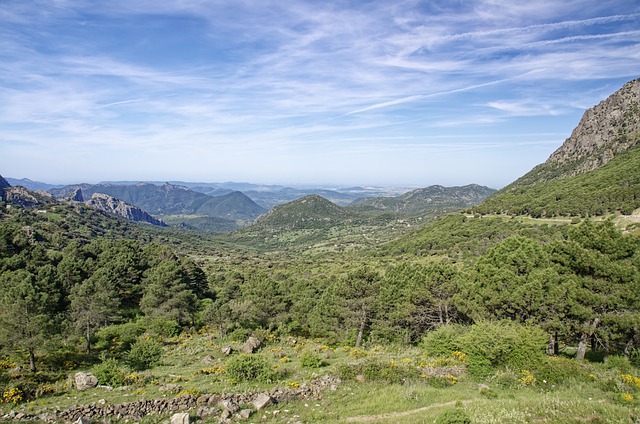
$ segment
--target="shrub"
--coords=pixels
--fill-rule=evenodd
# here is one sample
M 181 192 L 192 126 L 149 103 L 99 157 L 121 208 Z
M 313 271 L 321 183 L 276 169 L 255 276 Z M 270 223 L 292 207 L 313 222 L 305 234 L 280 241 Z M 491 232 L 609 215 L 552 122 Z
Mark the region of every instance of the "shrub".
M 364 376 L 366 380 L 375 381 L 382 381 L 388 383 L 402 383 L 408 380 L 417 379 L 419 374 L 416 368 L 403 364 L 399 364 L 395 361 L 388 362 L 375 359 L 370 359 L 362 362 L 347 364 L 343 364 L 338 367 L 338 372 L 341 378 L 346 379 L 354 379 L 359 375 Z
M 232 358 L 226 363 L 226 375 L 234 382 L 256 380 L 265 383 L 271 383 L 277 379 L 277 373 L 271 368 L 266 359 L 260 356 L 242 354 Z
M 93 373 L 98 380 L 99 384 L 114 387 L 118 387 L 124 385 L 125 379 L 125 374 L 119 366 L 118 361 L 114 358 L 108 358 L 103 360 L 100 364 L 98 364 L 93 367 Z
M 461 350 L 468 354 L 468 369 L 471 376 L 483 378 L 489 375 L 493 369 L 504 366 L 519 369 L 537 368 L 544 361 L 547 336 L 543 331 L 536 327 L 523 325 L 512 321 L 500 321 L 498 322 L 483 322 L 472 325 L 468 331 L 460 337 Z
M 108 349 L 111 354 L 118 356 L 129 350 L 136 341 L 140 335 L 144 334 L 144 327 L 138 322 L 130 322 L 121 324 L 107 326 L 97 331 L 96 336 L 97 340 L 94 347 L 98 350 L 103 350 Z
M 433 422 L 436 424 L 471 424 L 471 420 L 467 414 L 461 409 L 456 408 L 446 410 L 437 416 L 436 420 Z
M 301 366 L 309 368 L 319 368 L 325 365 L 323 360 L 318 353 L 307 350 L 303 352 L 300 358 Z
M 132 346 L 126 358 L 127 363 L 132 369 L 140 371 L 150 368 L 158 364 L 162 356 L 162 345 L 157 340 L 150 338 L 143 338 L 145 339 L 140 339 L 134 344 Z
M 422 339 L 420 346 L 424 349 L 426 354 L 430 356 L 448 356 L 460 350 L 460 338 L 467 330 L 464 326 L 453 324 L 443 325 L 434 330 L 427 333 Z

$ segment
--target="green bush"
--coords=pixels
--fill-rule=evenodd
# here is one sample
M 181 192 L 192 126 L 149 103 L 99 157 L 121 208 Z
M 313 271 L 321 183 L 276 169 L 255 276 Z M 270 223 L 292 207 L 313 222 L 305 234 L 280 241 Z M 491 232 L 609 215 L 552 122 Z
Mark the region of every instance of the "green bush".
M 457 408 L 446 410 L 439 414 L 434 422 L 436 424 L 471 424 L 471 420 L 467 414 L 461 409 Z
M 535 376 L 538 382 L 549 385 L 558 385 L 566 381 L 577 380 L 588 380 L 589 371 L 585 367 L 590 366 L 585 363 L 578 362 L 577 360 L 563 357 L 548 357 L 543 361 L 535 372 Z
M 354 379 L 359 375 L 364 376 L 365 379 L 371 381 L 380 381 L 388 383 L 402 383 L 408 380 L 414 380 L 419 377 L 419 373 L 415 367 L 411 367 L 404 364 L 399 364 L 394 361 L 383 361 L 376 359 L 368 359 L 361 362 L 347 364 L 343 364 L 338 367 L 338 374 L 343 379 Z
M 139 340 L 134 344 L 133 344 L 126 358 L 127 363 L 132 369 L 140 371 L 153 367 L 159 363 L 163 353 L 162 346 L 158 341 L 152 338 L 144 338 Z
M 434 330 L 427 333 L 422 339 L 420 345 L 425 351 L 426 354 L 430 356 L 450 356 L 453 352 L 462 350 L 460 343 L 460 337 L 468 330 L 463 325 L 449 324 L 447 325 L 443 325 Z
M 527 369 L 534 369 L 544 362 L 547 342 L 547 335 L 540 329 L 536 327 L 523 325 L 512 321 L 500 321 L 498 322 L 482 322 L 472 325 L 469 330 L 459 338 L 462 351 L 468 354 L 468 368 L 470 375 L 479 378 L 487 377 L 494 369 L 505 366 L 518 370 Z
M 265 383 L 270 383 L 277 380 L 278 375 L 271 367 L 264 357 L 252 355 L 242 354 L 232 358 L 227 362 L 225 372 L 229 379 L 238 382 L 256 380 Z
M 111 354 L 119 356 L 129 350 L 136 341 L 140 335 L 144 334 L 145 328 L 138 322 L 130 322 L 126 323 L 108 326 L 101 329 L 96 332 L 96 341 L 95 346 L 96 350 L 108 350 Z
M 181 329 L 179 323 L 174 320 L 169 320 L 159 317 L 148 320 L 146 320 L 145 325 L 147 329 L 147 333 L 167 339 L 179 335 Z
M 93 368 L 93 375 L 97 378 L 100 385 L 115 387 L 124 386 L 125 374 L 120 367 L 117 360 L 114 358 L 105 358 L 100 364 L 96 364 Z
M 319 368 L 325 365 L 324 361 L 318 353 L 308 350 L 303 352 L 300 358 L 301 366 L 309 368 Z

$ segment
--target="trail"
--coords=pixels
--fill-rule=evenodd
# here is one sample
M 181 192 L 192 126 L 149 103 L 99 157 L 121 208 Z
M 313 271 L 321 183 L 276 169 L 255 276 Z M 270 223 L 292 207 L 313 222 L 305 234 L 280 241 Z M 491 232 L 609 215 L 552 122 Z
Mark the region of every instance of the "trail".
M 351 417 L 346 419 L 346 423 L 354 423 L 369 422 L 379 420 L 389 419 L 406 416 L 418 413 L 426 410 L 448 406 L 455 406 L 457 402 L 465 404 L 474 401 L 472 400 L 462 400 L 464 401 L 452 401 L 444 403 L 439 403 L 430 405 L 416 409 L 405 411 L 400 412 L 386 413 L 377 415 L 359 416 Z

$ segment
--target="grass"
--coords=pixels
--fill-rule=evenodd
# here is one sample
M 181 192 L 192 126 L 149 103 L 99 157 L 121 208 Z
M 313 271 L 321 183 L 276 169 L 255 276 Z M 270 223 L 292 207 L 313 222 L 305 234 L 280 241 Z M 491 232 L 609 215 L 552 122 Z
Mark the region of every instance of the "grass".
M 267 340 L 255 355 L 263 357 L 278 374 L 278 381 L 267 383 L 252 381 L 231 382 L 221 371 L 237 353 L 225 357 L 220 348 L 224 344 L 239 345 L 241 341 L 221 340 L 209 334 L 184 335 L 168 340 L 161 364 L 150 370 L 128 375 L 129 386 L 108 391 L 100 387 L 81 392 L 72 389 L 71 378 L 54 384 L 55 394 L 16 405 L 0 404 L 0 408 L 5 414 L 11 410 L 37 413 L 95 403 L 103 398 L 109 405 L 143 399 L 175 397 L 181 392 L 196 395 L 207 393 L 255 393 L 277 387 L 299 387 L 323 375 L 343 376 L 340 384 L 323 392 L 321 399 L 301 399 L 280 403 L 257 413 L 251 422 L 287 423 L 291 422 L 320 423 L 368 422 L 375 423 L 431 423 L 447 409 L 461 408 L 475 424 L 492 423 L 632 423 L 640 414 L 638 369 L 622 359 L 596 364 L 586 362 L 575 368 L 568 359 L 555 360 L 555 369 L 573 373 L 555 386 L 541 379 L 523 380 L 522 370 L 501 369 L 484 381 L 474 381 L 462 372 L 451 384 L 435 386 L 417 370 L 430 364 L 452 363 L 452 358 L 429 358 L 419 347 L 373 346 L 357 350 L 347 346 L 326 346 L 323 341 L 287 338 Z M 354 377 L 343 371 L 353 364 L 374 363 L 380 365 L 364 377 Z M 409 376 L 402 382 L 386 383 L 387 373 L 395 370 Z M 491 385 L 492 396 L 487 396 L 478 390 L 478 382 Z M 322 360 L 320 365 L 303 361 L 310 353 Z M 162 386 L 171 383 L 181 387 L 175 392 L 161 391 Z M 140 423 L 161 422 L 161 417 L 145 417 Z M 217 422 L 218 417 L 197 421 L 202 423 Z

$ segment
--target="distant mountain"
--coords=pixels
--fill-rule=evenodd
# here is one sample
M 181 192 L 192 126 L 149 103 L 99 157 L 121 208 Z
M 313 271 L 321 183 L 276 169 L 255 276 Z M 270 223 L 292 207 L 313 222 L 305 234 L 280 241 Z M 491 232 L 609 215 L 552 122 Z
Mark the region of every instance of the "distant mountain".
M 200 206 L 196 212 L 197 215 L 203 215 L 231 220 L 246 220 L 251 221 L 255 219 L 259 216 L 267 212 L 267 210 L 257 204 L 243 193 L 236 191 L 225 195 L 213 197 L 201 206 Z
M 90 199 L 84 202 L 87 206 L 107 212 L 122 216 L 131 221 L 138 222 L 145 222 L 153 225 L 162 226 L 167 226 L 167 224 L 160 220 L 155 218 L 140 208 L 130 205 L 123 201 L 114 197 L 100 193 L 94 193 Z
M 497 190 L 486 187 L 472 184 L 461 187 L 445 187 L 438 185 L 417 189 L 395 197 L 378 197 L 358 200 L 351 205 L 354 209 L 364 212 L 389 212 L 400 215 L 406 215 L 436 210 L 459 209 L 467 208 L 480 203 Z
M 48 193 L 41 191 L 33 191 L 21 186 L 10 186 L 3 178 L 0 182 L 0 200 L 4 202 L 22 207 L 30 207 L 55 203 L 57 202 L 54 197 Z
M 501 190 L 473 210 L 483 213 L 529 214 L 535 216 L 575 215 L 598 215 L 618 211 L 629 213 L 640 206 L 640 88 L 640 79 L 635 79 L 591 109 L 587 110 L 569 138 L 542 164 Z
M 67 186 L 49 191 L 58 197 L 65 197 L 71 194 L 75 189 L 80 188 L 86 198 L 90 198 L 94 193 L 100 193 L 115 197 L 144 210 L 153 215 L 174 214 L 192 214 L 205 203 L 210 200 L 210 196 L 192 191 L 186 187 L 166 183 L 160 186 L 147 183 L 139 183 L 132 185 L 106 184 L 99 184 L 95 185 L 85 184 Z
M 22 186 L 30 190 L 38 190 L 47 191 L 54 188 L 58 188 L 63 186 L 58 185 L 54 185 L 42 182 L 36 181 L 31 180 L 27 178 L 18 179 L 7 177 L 7 181 L 13 186 Z
M 257 219 L 255 223 L 251 226 L 251 229 L 266 229 L 276 231 L 287 231 L 303 229 L 322 229 L 346 223 L 355 219 L 357 215 L 344 208 L 339 206 L 320 196 L 313 194 L 301 198 L 285 204 L 279 205 L 273 208 L 266 214 Z

